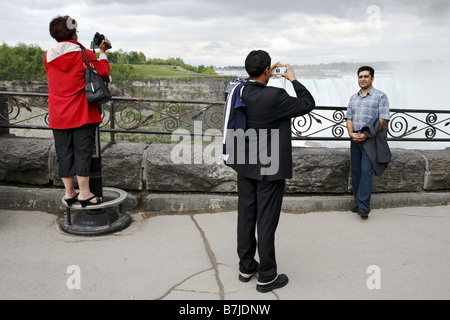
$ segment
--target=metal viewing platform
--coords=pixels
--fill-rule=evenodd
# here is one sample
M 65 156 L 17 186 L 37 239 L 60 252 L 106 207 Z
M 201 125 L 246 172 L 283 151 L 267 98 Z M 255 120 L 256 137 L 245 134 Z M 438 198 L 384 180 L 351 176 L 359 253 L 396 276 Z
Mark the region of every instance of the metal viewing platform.
M 114 188 L 105 188 L 103 190 L 103 201 L 101 204 L 88 206 L 84 208 L 78 203 L 68 206 L 66 201 L 62 197 L 62 203 L 66 210 L 66 217 L 61 221 L 60 226 L 63 231 L 70 234 L 88 236 L 95 236 L 108 234 L 123 230 L 131 224 L 131 216 L 123 212 L 122 203 L 127 199 L 127 193 L 122 190 Z

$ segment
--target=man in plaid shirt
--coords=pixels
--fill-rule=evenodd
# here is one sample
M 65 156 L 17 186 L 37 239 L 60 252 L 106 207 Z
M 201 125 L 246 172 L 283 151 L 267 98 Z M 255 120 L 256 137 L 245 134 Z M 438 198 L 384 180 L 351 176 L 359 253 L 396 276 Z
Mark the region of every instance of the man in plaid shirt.
M 346 114 L 348 132 L 351 139 L 351 165 L 353 192 L 357 206 L 351 210 L 358 213 L 363 219 L 367 219 L 370 212 L 370 203 L 372 191 L 373 179 L 372 173 L 373 169 L 373 165 L 364 147 L 364 143 L 369 137 L 362 132 L 363 128 L 369 125 L 370 121 L 375 118 L 379 120 L 378 132 L 385 128 L 390 118 L 389 102 L 385 93 L 373 87 L 374 76 L 375 70 L 371 67 L 363 66 L 358 71 L 358 83 L 361 89 L 360 91 L 351 97 Z

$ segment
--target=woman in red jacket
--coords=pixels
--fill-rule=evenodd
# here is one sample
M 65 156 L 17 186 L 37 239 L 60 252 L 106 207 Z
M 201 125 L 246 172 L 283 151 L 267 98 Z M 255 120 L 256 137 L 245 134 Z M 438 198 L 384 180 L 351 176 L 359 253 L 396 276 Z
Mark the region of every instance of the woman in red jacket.
M 90 192 L 89 182 L 91 155 L 95 145 L 95 129 L 102 121 L 98 106 L 93 103 L 88 103 L 86 99 L 85 86 L 84 66 L 81 50 L 82 46 L 78 41 L 76 22 L 68 16 L 59 16 L 51 21 L 49 30 L 51 35 L 58 43 L 47 51 L 45 58 L 45 64 L 48 80 L 49 95 L 48 99 L 49 111 L 49 126 L 53 131 L 59 166 L 59 174 L 65 186 L 65 200 L 69 206 L 78 200 L 83 206 L 100 204 L 102 200 Z M 100 47 L 100 55 L 99 60 L 91 50 L 86 50 L 98 74 L 105 80 L 109 78 L 110 66 L 105 54 L 107 49 L 103 41 Z M 79 189 L 79 195 L 74 188 L 74 177 L 76 175 Z

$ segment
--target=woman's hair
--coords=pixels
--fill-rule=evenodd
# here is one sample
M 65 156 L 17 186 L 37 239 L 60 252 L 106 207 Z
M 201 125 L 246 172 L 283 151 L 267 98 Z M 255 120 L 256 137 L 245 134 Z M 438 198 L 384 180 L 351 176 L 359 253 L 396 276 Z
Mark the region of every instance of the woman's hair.
M 245 66 L 246 70 L 250 77 L 258 77 L 264 73 L 265 69 L 269 67 L 270 69 L 271 59 L 268 53 L 262 50 L 255 50 L 251 52 L 250 52 L 246 59 L 245 64 Z
M 74 35 L 77 31 L 77 25 L 76 21 L 68 16 L 58 16 L 51 21 L 49 28 L 50 34 L 57 42 L 68 40 L 72 40 Z

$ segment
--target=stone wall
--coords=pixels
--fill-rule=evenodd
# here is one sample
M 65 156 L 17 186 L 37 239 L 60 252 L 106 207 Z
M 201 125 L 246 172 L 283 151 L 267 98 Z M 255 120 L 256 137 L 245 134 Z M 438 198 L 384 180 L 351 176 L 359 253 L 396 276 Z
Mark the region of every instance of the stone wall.
M 184 79 L 171 78 L 165 79 L 156 79 L 145 81 L 123 81 L 119 83 L 112 82 L 110 86 L 113 95 L 124 97 L 154 98 L 161 99 L 201 100 L 210 101 L 223 101 L 225 89 L 230 79 L 225 77 L 208 77 L 207 79 L 199 77 L 192 77 L 194 78 Z
M 110 82 L 110 88 L 113 96 L 163 99 L 188 100 L 221 101 L 224 99 L 224 92 L 227 85 L 231 78 L 223 77 L 194 77 L 190 78 L 157 78 L 146 81 L 132 81 Z M 0 87 L 4 90 L 12 92 L 29 92 L 48 93 L 47 83 L 35 81 L 26 82 L 22 81 L 0 81 Z
M 174 164 L 171 157 L 172 150 L 175 145 L 159 144 L 119 143 L 105 150 L 102 156 L 103 187 L 114 187 L 129 191 L 167 192 L 232 193 L 236 192 L 236 175 L 234 171 L 222 164 L 219 154 L 213 164 Z M 450 148 L 443 150 L 415 150 L 393 149 L 393 160 L 382 177 L 374 177 L 374 193 L 393 192 L 412 192 L 450 190 Z M 0 136 L 0 183 L 10 185 L 63 186 L 58 176 L 58 166 L 52 139 L 21 138 L 6 134 Z M 294 177 L 287 182 L 287 194 L 347 194 L 351 192 L 350 153 L 348 149 L 308 148 L 293 148 L 293 162 Z

